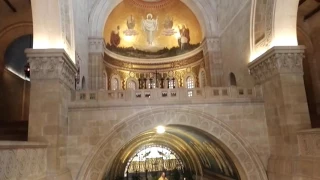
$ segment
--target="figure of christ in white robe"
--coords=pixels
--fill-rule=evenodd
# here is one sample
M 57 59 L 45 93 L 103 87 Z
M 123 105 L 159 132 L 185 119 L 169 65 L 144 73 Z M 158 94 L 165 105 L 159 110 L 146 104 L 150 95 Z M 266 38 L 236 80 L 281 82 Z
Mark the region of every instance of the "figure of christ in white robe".
M 158 29 L 158 24 L 157 19 L 152 19 L 152 14 L 148 14 L 147 17 L 147 19 L 143 19 L 142 22 L 142 26 L 144 31 L 146 32 L 147 36 L 147 41 L 149 45 L 152 45 L 154 36 L 153 38 L 154 31 L 157 31 Z

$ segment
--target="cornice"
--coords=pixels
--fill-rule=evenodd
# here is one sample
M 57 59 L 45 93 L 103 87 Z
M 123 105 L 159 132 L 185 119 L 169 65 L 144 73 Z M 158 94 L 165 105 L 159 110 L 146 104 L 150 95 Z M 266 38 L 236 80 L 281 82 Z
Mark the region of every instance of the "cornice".
M 248 65 L 249 71 L 252 76 L 257 84 L 263 83 L 274 76 L 279 74 L 283 74 L 294 73 L 303 74 L 303 66 L 302 61 L 304 57 L 304 46 L 282 46 L 280 47 L 274 47 L 269 50 L 265 53 L 256 59 Z

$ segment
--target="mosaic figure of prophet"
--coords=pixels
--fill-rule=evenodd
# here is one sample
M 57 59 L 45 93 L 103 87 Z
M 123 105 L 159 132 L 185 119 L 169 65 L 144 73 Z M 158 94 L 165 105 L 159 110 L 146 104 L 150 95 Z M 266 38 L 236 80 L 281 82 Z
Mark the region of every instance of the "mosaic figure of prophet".
M 120 44 L 120 39 L 121 41 L 119 33 L 120 27 L 121 26 L 117 26 L 117 29 L 112 31 L 111 33 L 110 40 L 110 44 L 111 46 L 116 47 Z
M 158 30 L 158 19 L 153 19 L 153 16 L 150 12 L 148 15 L 147 13 L 147 18 L 142 20 L 142 27 L 143 29 L 146 33 L 147 37 L 147 41 L 148 45 L 152 45 L 153 43 L 154 36 L 154 32 Z
M 184 26 L 183 24 L 181 29 L 180 26 L 178 26 L 180 34 L 180 38 L 178 39 L 178 43 L 181 49 L 181 50 L 185 50 L 185 49 L 190 42 L 190 32 L 188 28 L 186 28 L 185 24 Z

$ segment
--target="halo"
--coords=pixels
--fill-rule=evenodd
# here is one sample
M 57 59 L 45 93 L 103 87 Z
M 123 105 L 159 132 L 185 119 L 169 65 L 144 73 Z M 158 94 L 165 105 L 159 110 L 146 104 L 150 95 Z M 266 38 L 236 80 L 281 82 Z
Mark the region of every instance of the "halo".
M 150 13 L 148 13 L 147 16 L 148 19 L 150 15 L 152 20 L 153 16 L 151 13 Z

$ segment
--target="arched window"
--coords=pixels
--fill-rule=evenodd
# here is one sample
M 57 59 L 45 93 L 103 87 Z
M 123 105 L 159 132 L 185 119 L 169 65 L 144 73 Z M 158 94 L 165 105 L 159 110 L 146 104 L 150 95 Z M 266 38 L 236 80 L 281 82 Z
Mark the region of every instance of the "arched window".
M 192 76 L 188 76 L 186 80 L 187 89 L 190 89 L 194 88 L 194 78 Z
M 130 80 L 127 85 L 127 89 L 131 89 L 134 90 L 136 89 L 136 82 L 132 80 Z
M 174 85 L 175 81 L 174 83 L 175 80 L 174 79 L 170 79 L 169 82 L 169 86 L 168 84 L 169 89 L 174 89 Z
M 85 77 L 83 75 L 81 85 L 82 90 L 85 90 L 85 85 L 86 81 L 85 83 Z
M 150 82 L 150 78 L 148 81 L 147 79 L 147 88 L 150 89 L 155 89 L 156 87 L 155 79 L 154 81 L 153 78 Z
M 134 154 L 129 160 L 126 166 L 124 173 L 124 177 L 127 177 L 131 175 L 129 174 L 139 173 L 143 173 L 147 170 L 150 172 L 156 172 L 163 171 L 163 169 L 170 171 L 174 170 L 176 168 L 181 171 L 184 167 L 184 165 L 179 156 L 173 151 L 169 148 L 161 145 L 151 145 L 149 146 L 143 147 Z
M 119 88 L 119 80 L 118 79 L 114 77 L 114 78 L 111 79 L 111 90 L 118 90 Z
M 237 86 L 237 84 L 235 74 L 231 72 L 229 75 L 230 85 L 233 86 Z

